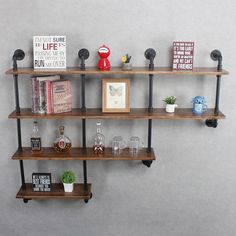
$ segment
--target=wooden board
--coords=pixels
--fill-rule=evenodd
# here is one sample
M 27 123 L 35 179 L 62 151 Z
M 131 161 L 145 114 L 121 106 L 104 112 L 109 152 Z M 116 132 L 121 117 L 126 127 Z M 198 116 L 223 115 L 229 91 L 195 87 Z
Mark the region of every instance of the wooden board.
M 94 108 L 89 109 L 85 112 L 81 112 L 81 109 L 77 108 L 72 110 L 72 112 L 63 113 L 57 114 L 36 114 L 32 113 L 30 108 L 23 108 L 19 114 L 14 111 L 9 115 L 9 118 L 14 119 L 122 119 L 126 120 L 141 119 L 153 119 L 176 120 L 195 120 L 218 119 L 224 119 L 225 115 L 221 112 L 217 114 L 214 113 L 214 109 L 210 108 L 204 113 L 200 115 L 193 114 L 191 108 L 177 108 L 175 113 L 165 113 L 165 109 L 159 108 L 154 109 L 153 113 L 148 113 L 148 109 L 142 108 L 135 108 L 131 109 L 130 113 L 102 113 L 102 109 L 92 109 Z
M 61 183 L 53 183 L 52 186 L 52 191 L 50 192 L 34 192 L 32 189 L 32 184 L 30 183 L 26 183 L 25 188 L 22 186 L 16 196 L 16 198 L 31 199 L 90 199 L 91 197 L 91 184 L 88 184 L 88 188 L 86 192 L 86 190 L 84 190 L 84 184 L 74 184 L 74 189 L 72 193 L 68 193 L 64 192 L 63 184 Z
M 19 74 L 24 75 L 52 75 L 59 74 L 63 75 L 84 74 L 90 74 L 90 75 L 94 74 L 96 75 L 101 74 L 106 75 L 110 74 L 129 75 L 141 75 L 156 74 L 177 75 L 226 75 L 230 73 L 225 70 L 219 71 L 218 72 L 216 68 L 194 68 L 194 69 L 190 71 L 182 70 L 173 70 L 172 68 L 168 67 L 153 68 L 155 69 L 153 71 L 149 71 L 147 67 L 133 67 L 133 70 L 129 71 L 123 71 L 121 67 L 112 67 L 110 71 L 101 71 L 94 67 L 87 67 L 85 71 L 80 70 L 80 68 L 73 67 L 69 67 L 65 70 L 35 70 L 32 68 L 18 68 L 18 70 L 8 69 L 5 73 L 9 75 L 15 75 Z
M 39 154 L 32 154 L 31 151 L 30 147 L 25 147 L 21 149 L 23 150 L 17 150 L 13 156 L 12 157 L 13 160 L 65 160 L 63 161 L 70 160 L 155 160 L 155 155 L 153 150 L 152 148 L 150 152 L 148 152 L 146 148 L 141 149 L 137 155 L 131 155 L 128 148 L 122 150 L 122 153 L 118 155 L 113 155 L 112 152 L 111 148 L 105 148 L 105 152 L 104 154 L 100 154 L 98 155 L 93 153 L 93 149 L 91 148 L 86 148 L 85 150 L 82 148 L 71 148 L 70 152 L 65 153 L 61 153 L 55 152 L 53 148 L 51 147 L 46 147 L 42 148 L 42 152 Z

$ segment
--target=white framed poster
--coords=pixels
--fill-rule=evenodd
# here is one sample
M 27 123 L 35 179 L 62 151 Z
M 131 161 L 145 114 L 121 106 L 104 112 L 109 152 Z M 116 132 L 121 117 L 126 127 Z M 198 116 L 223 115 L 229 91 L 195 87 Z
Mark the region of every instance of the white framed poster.
M 66 69 L 66 36 L 34 36 L 33 38 L 33 42 L 34 62 L 33 62 L 35 71 L 36 70 L 38 70 L 43 69 L 41 70 L 50 69 Z

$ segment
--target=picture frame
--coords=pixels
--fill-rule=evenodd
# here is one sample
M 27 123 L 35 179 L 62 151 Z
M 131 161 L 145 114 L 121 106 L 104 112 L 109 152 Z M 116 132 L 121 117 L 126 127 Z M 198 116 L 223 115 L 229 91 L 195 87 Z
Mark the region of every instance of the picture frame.
M 51 174 L 52 173 L 32 173 L 32 187 L 34 192 L 50 192 L 52 187 Z
M 104 78 L 102 81 L 102 112 L 107 113 L 126 113 L 130 112 L 130 103 L 129 99 L 130 87 L 130 80 L 127 78 Z

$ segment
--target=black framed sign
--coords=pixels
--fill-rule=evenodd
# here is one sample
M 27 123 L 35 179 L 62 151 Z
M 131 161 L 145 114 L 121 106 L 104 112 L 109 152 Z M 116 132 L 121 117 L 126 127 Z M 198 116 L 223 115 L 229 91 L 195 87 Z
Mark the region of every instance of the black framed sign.
M 42 192 L 50 192 L 51 190 L 51 173 L 32 173 L 32 181 L 33 191 Z

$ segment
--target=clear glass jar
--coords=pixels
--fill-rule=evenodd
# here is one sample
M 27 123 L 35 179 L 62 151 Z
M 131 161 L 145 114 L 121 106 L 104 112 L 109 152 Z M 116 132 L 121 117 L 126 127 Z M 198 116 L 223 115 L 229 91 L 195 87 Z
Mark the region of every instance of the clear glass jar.
M 103 154 L 105 149 L 105 137 L 102 133 L 102 126 L 101 122 L 97 122 L 96 125 L 96 133 L 94 137 L 93 152 L 96 154 Z
M 60 133 L 59 137 L 55 140 L 54 145 L 54 147 L 55 151 L 60 152 L 66 152 L 70 150 L 71 148 L 71 141 L 64 133 L 64 126 L 60 126 L 59 129 L 59 133 Z

